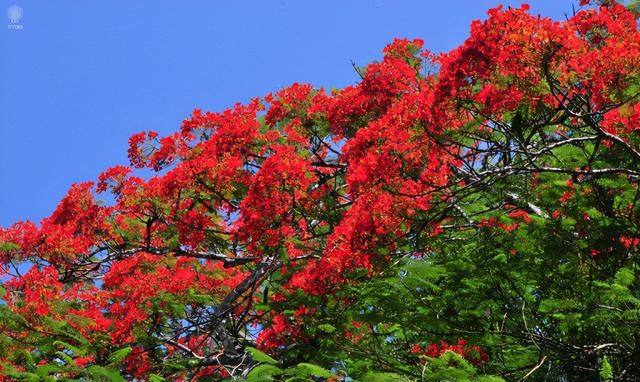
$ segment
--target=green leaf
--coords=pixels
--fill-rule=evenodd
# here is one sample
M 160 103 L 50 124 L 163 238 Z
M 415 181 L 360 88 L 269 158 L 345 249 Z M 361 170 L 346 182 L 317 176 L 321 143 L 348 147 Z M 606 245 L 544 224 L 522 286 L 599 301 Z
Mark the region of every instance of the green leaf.
M 501 253 L 493 257 L 493 261 L 498 262 L 496 263 L 506 264 L 508 259 L 506 255 L 503 253 Z
M 110 354 L 108 358 L 110 362 L 111 362 L 117 365 L 121 364 L 124 359 L 131 353 L 132 349 L 132 347 L 126 347 L 122 349 L 120 349 Z
M 295 367 L 287 370 L 287 372 L 295 376 L 305 377 L 308 376 L 312 376 L 326 378 L 331 378 L 336 376 L 329 371 L 319 366 L 307 363 L 300 363 Z
M 318 329 L 323 332 L 328 334 L 333 333 L 337 330 L 336 329 L 333 325 L 327 324 L 322 324 L 318 326 Z
M 274 375 L 279 375 L 283 373 L 283 370 L 277 367 L 270 364 L 261 364 L 253 369 L 248 375 L 250 377 L 270 377 Z
M 103 367 L 98 365 L 92 365 L 87 368 L 87 373 L 92 377 L 98 380 L 106 381 L 121 382 L 126 382 L 126 379 L 121 376 L 120 371 L 116 369 Z
M 410 380 L 398 374 L 392 373 L 369 372 L 364 376 L 363 381 L 372 382 L 403 382 Z
M 618 270 L 618 271 L 615 275 L 615 279 L 617 283 L 624 286 L 628 286 L 632 284 L 634 281 L 635 277 L 634 272 L 632 269 L 626 268 L 622 268 Z
M 246 347 L 245 350 L 248 354 L 249 353 L 254 361 L 263 363 L 272 364 L 277 364 L 277 361 L 271 357 L 259 350 L 255 348 L 251 347 Z
M 44 377 L 48 376 L 53 373 L 57 372 L 61 370 L 60 366 L 53 364 L 49 363 L 44 365 L 38 366 L 36 370 L 36 374 L 42 377 Z
M 247 382 L 270 382 L 274 381 L 274 378 L 268 375 L 262 375 L 258 376 L 247 376 L 247 378 L 242 380 L 242 381 Z
M 67 354 L 61 351 L 57 351 L 55 354 L 59 357 L 64 360 L 65 363 L 72 366 L 76 366 L 74 359 Z
M 86 350 L 84 349 L 79 348 L 66 342 L 57 340 L 59 341 L 53 341 L 53 345 L 62 347 L 72 352 L 76 356 L 85 356 L 86 354 Z
M 255 310 L 258 311 L 264 311 L 266 312 L 270 310 L 270 305 L 268 304 L 256 304 L 254 307 Z
M 1 243 L 0 244 L 0 252 L 8 252 L 18 250 L 20 249 L 20 246 L 14 243 L 10 242 L 3 242 Z
M 603 380 L 608 381 L 614 380 L 613 379 L 614 375 L 613 373 L 613 369 L 608 360 L 607 356 L 605 355 L 603 359 L 602 364 L 600 371 L 600 376 Z

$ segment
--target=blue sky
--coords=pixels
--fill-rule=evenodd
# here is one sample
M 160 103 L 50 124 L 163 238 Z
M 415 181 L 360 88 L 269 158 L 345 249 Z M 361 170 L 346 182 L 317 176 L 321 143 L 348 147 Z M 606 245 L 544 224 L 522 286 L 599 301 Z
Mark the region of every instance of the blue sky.
M 0 23 L 0 183 L 0 226 L 7 226 L 18 220 L 30 219 L 37 221 L 51 213 L 72 183 L 96 178 L 108 166 L 127 163 L 127 139 L 131 134 L 144 130 L 154 130 L 164 134 L 174 131 L 193 108 L 219 110 L 298 82 L 331 88 L 353 84 L 358 79 L 349 61 L 362 65 L 379 58 L 381 49 L 395 37 L 423 38 L 428 48 L 436 52 L 447 51 L 461 43 L 467 35 L 470 21 L 485 17 L 486 10 L 500 3 L 496 0 L 420 1 L 379 0 L 337 1 L 251 1 L 83 0 L 0 0 L 3 12 Z M 531 1 L 532 12 L 562 19 L 578 1 L 564 0 Z M 4 11 L 13 4 L 23 8 L 22 30 L 9 30 L 10 21 Z M 502 1 L 508 5 L 520 5 L 522 1 Z

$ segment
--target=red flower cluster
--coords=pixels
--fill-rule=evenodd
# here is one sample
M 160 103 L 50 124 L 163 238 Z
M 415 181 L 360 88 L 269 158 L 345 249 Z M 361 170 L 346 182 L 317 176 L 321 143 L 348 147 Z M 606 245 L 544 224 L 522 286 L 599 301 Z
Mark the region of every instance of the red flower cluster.
M 479 346 L 469 345 L 464 339 L 460 339 L 456 344 L 449 344 L 443 341 L 436 343 L 427 344 L 427 345 L 416 344 L 411 348 L 411 352 L 418 355 L 422 355 L 433 358 L 437 358 L 447 351 L 451 351 L 460 355 L 474 365 L 480 365 L 489 361 L 489 357 L 487 353 L 483 351 Z M 422 363 L 426 362 L 424 359 Z

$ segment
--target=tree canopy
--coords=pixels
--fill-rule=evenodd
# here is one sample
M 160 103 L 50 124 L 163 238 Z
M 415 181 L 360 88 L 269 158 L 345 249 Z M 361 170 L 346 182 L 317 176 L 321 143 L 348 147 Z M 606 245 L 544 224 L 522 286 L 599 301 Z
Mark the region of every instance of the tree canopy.
M 640 101 L 640 36 L 635 14 L 617 2 L 582 3 L 563 22 L 529 14 L 528 7 L 490 9 L 487 21 L 473 21 L 468 39 L 451 52 L 435 55 L 419 40 L 398 39 L 383 49 L 384 59 L 357 69 L 362 79 L 355 85 L 329 91 L 300 83 L 220 112 L 194 110 L 177 132 L 163 137 L 150 130 L 129 138 L 130 166 L 111 167 L 95 181 L 73 185 L 52 215 L 35 224 L 27 220 L 0 230 L 0 381 L 102 380 L 107 381 L 505 381 L 640 381 Z

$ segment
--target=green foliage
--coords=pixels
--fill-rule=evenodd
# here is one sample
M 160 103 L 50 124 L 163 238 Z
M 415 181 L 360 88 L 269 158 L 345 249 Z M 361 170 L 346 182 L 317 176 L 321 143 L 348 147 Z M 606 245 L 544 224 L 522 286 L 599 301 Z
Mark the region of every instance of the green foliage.
M 257 362 L 271 364 L 277 364 L 277 361 L 268 355 L 257 349 L 252 347 L 247 347 L 246 346 L 245 351 L 250 354 L 253 360 Z
M 250 371 L 247 377 L 243 381 L 254 382 L 285 381 L 290 382 L 311 382 L 319 380 L 325 380 L 331 378 L 336 378 L 335 374 L 317 365 L 306 363 L 300 363 L 294 366 L 284 369 L 284 370 L 269 363 L 265 363 L 257 366 Z
M 87 377 L 94 381 L 115 382 L 123 382 L 127 380 L 122 376 L 117 368 L 110 368 L 97 365 L 92 365 L 86 368 L 86 373 Z
M 602 361 L 602 363 L 600 371 L 600 377 L 605 381 L 609 381 L 613 380 L 614 375 L 613 373 L 613 369 L 611 365 L 608 361 L 608 359 L 606 355 L 605 355 Z
M 369 372 L 371 373 L 366 374 L 362 381 L 381 382 L 407 382 L 411 380 L 406 377 L 398 374 L 392 373 Z
M 108 360 L 112 363 L 117 365 L 121 364 L 124 359 L 130 354 L 133 349 L 130 347 L 126 347 L 115 351 L 109 355 Z
M 429 358 L 423 369 L 423 374 L 421 378 L 424 381 L 442 382 L 447 381 L 472 382 L 505 382 L 502 378 L 490 376 L 478 376 L 474 367 L 466 361 L 463 357 L 456 353 L 451 351 L 446 351 L 443 355 L 437 358 Z

